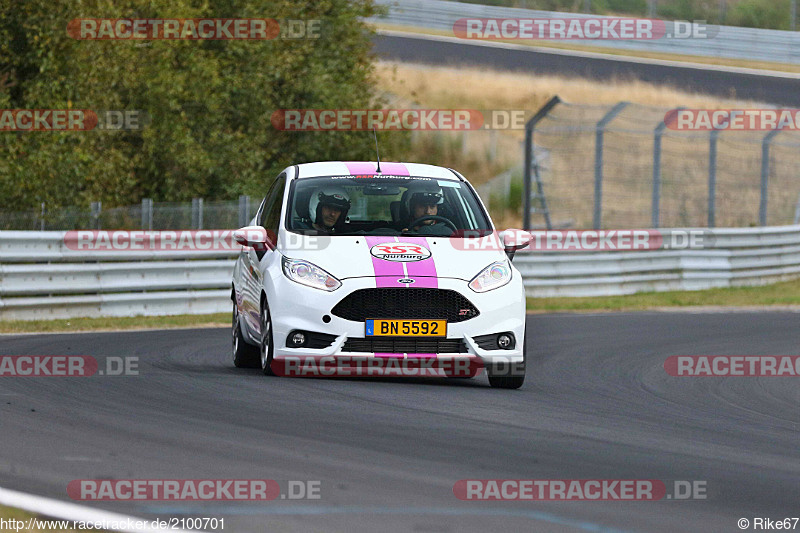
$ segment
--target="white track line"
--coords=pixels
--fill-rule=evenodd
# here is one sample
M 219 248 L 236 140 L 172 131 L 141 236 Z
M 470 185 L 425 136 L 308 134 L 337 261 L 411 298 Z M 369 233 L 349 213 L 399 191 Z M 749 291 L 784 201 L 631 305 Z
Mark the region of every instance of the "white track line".
M 116 521 L 119 527 L 110 530 L 117 531 L 162 532 L 166 530 L 152 528 L 152 519 L 135 518 L 130 516 L 91 508 L 76 504 L 11 490 L 0 487 L 0 504 L 57 519 L 81 522 L 97 522 L 109 524 Z M 142 528 L 128 527 L 128 521 L 135 522 L 147 522 L 147 527 Z M 171 532 L 189 533 L 184 530 L 170 529 Z

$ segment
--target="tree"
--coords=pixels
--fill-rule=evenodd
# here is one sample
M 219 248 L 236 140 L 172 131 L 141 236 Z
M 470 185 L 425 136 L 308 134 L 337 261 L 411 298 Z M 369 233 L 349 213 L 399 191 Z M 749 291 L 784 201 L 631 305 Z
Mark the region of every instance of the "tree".
M 328 0 L 259 2 L 254 0 L 222 0 L 208 3 L 189 0 L 118 1 L 102 0 L 0 0 L 0 109 L 54 109 L 143 110 L 149 117 L 149 124 L 141 131 L 43 132 L 0 132 L 0 208 L 34 207 L 44 200 L 49 205 L 84 205 L 99 199 L 107 206 L 136 203 L 144 196 L 160 201 L 183 201 L 193 197 L 231 198 L 241 193 L 262 194 L 276 173 L 288 164 L 315 160 L 372 158 L 372 148 L 365 132 L 279 132 L 270 127 L 270 116 L 275 109 L 318 108 L 368 108 L 378 103 L 372 81 L 371 34 L 361 19 L 375 13 L 371 0 Z M 74 18 L 258 18 L 322 20 L 318 39 L 229 40 L 77 40 L 67 36 L 67 23 Z M 407 136 L 389 135 L 389 142 L 403 144 Z

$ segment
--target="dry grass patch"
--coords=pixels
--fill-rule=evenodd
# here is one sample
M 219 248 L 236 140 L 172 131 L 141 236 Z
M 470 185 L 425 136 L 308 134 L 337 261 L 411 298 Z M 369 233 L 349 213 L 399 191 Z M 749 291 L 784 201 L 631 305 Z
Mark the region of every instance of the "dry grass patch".
M 604 82 L 579 78 L 533 75 L 528 73 L 491 71 L 483 68 L 443 67 L 391 62 L 379 62 L 377 68 L 377 78 L 382 89 L 408 101 L 426 107 L 485 109 L 516 109 L 537 110 L 553 96 L 558 95 L 565 101 L 576 104 L 601 104 L 612 105 L 620 101 L 629 101 L 637 104 L 672 108 L 680 106 L 717 109 L 729 107 L 764 106 L 754 102 L 713 97 L 685 92 L 671 87 L 655 85 L 641 81 L 620 79 Z

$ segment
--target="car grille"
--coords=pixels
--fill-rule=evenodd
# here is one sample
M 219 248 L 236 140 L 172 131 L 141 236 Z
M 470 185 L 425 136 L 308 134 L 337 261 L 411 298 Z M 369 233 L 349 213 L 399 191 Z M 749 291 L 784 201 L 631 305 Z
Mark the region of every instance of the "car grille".
M 390 353 L 467 353 L 467 347 L 462 339 L 448 339 L 392 337 L 379 337 L 371 338 L 349 338 L 342 347 L 342 352 L 367 352 Z
M 361 289 L 353 292 L 338 303 L 332 310 L 332 314 L 343 319 L 355 321 L 363 321 L 369 318 L 409 319 L 445 319 L 449 322 L 461 322 L 478 316 L 480 311 L 466 298 L 455 290 L 426 288 L 376 288 L 374 289 Z

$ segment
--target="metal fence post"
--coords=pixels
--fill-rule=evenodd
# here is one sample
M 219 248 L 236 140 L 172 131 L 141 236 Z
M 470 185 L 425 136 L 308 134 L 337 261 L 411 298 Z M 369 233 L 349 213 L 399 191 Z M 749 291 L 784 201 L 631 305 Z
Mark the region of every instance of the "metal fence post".
M 248 225 L 250 219 L 249 215 L 250 209 L 250 197 L 247 195 L 239 195 L 239 206 L 238 227 L 244 227 Z
M 203 198 L 192 198 L 192 227 L 198 230 L 203 229 Z
M 651 215 L 651 224 L 654 229 L 660 227 L 660 204 L 661 182 L 661 169 L 662 139 L 663 133 L 666 128 L 666 124 L 664 120 L 655 128 L 654 133 L 653 166 L 653 173 Z
M 708 187 L 708 203 L 707 224 L 709 228 L 715 227 L 715 201 L 716 185 L 717 163 L 717 140 L 721 131 L 715 129 L 711 131 L 709 138 L 709 164 Z
M 596 125 L 595 164 L 594 202 L 593 225 L 593 229 L 600 229 L 602 218 L 602 206 L 603 154 L 603 142 L 605 127 L 630 103 L 626 102 L 618 102 Z
M 760 189 L 759 226 L 767 226 L 768 195 L 768 184 L 770 165 L 770 146 L 773 139 L 782 130 L 772 130 L 763 138 L 762 143 L 761 179 Z
M 42 202 L 41 205 L 40 231 L 45 231 L 45 202 Z
M 531 185 L 532 172 L 534 166 L 533 147 L 533 135 L 536 125 L 549 114 L 552 109 L 561 102 L 561 99 L 556 95 L 543 105 L 531 119 L 526 123 L 525 130 L 525 147 L 524 176 L 523 223 L 523 228 L 528 231 L 531 227 L 530 215 L 531 209 Z M 549 212 L 546 219 L 546 226 L 550 230 Z M 538 172 L 538 165 L 535 171 Z
M 152 199 L 148 198 L 142 198 L 141 221 L 141 225 L 143 230 L 152 230 L 153 222 L 153 203 Z
M 93 222 L 94 229 L 100 229 L 100 222 L 99 218 L 102 208 L 102 202 L 91 202 L 91 215 Z
M 795 207 L 795 211 L 793 223 L 795 225 L 800 224 L 800 195 L 798 195 L 798 198 Z

